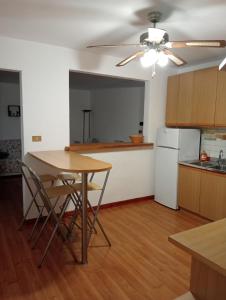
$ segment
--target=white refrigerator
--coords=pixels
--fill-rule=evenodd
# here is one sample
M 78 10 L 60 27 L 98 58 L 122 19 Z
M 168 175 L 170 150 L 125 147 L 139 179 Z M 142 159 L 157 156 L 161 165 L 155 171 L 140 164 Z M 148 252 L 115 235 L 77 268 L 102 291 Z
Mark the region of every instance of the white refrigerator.
M 155 191 L 155 201 L 173 209 L 178 209 L 177 198 L 178 169 L 178 162 L 182 161 L 199 159 L 200 135 L 200 130 L 196 129 L 184 129 L 172 128 L 160 127 L 157 132 L 157 136 L 155 158 L 155 183 L 154 187 Z

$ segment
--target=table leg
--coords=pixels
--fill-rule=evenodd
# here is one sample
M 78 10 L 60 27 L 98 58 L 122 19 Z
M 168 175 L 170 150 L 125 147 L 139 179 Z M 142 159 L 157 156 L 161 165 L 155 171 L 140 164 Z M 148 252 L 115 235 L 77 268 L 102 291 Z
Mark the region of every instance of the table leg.
M 84 264 L 88 263 L 87 254 L 88 248 L 87 229 L 87 182 L 88 174 L 86 173 L 82 173 L 82 257 L 81 261 L 83 265 Z

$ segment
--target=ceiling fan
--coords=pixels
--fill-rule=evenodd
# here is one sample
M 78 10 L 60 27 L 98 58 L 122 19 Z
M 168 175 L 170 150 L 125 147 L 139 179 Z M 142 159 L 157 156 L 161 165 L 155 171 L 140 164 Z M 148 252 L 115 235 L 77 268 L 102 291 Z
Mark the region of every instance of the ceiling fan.
M 182 66 L 186 64 L 186 61 L 181 58 L 177 55 L 172 52 L 171 49 L 182 48 L 191 48 L 202 47 L 221 48 L 226 47 L 226 40 L 197 40 L 175 41 L 170 41 L 168 33 L 162 29 L 156 28 L 156 24 L 160 21 L 162 14 L 157 11 L 153 11 L 148 14 L 148 20 L 154 25 L 148 29 L 148 31 L 140 35 L 140 43 L 136 44 L 124 44 L 102 45 L 90 45 L 86 48 L 119 47 L 131 46 L 140 47 L 140 49 L 131 55 L 119 62 L 116 66 L 119 67 L 124 66 L 135 59 L 140 58 L 141 63 L 144 67 L 148 67 L 156 64 L 157 63 L 161 66 L 165 66 L 169 60 L 177 66 Z

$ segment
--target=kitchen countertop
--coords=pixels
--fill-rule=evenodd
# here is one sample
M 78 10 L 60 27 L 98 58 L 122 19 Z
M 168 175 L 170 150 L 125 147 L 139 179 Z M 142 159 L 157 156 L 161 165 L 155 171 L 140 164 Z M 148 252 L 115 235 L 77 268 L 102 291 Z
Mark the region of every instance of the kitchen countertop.
M 226 176 L 226 168 L 222 169 L 214 169 L 213 167 L 209 167 L 208 164 L 212 163 L 217 165 L 218 164 L 218 160 L 213 158 L 209 161 L 202 162 L 198 160 L 194 160 L 184 161 L 179 162 L 179 165 L 182 165 L 194 168 L 196 168 L 212 172 L 216 173 L 225 174 Z M 197 163 L 200 162 L 201 164 L 202 165 L 197 165 L 193 163 Z M 224 166 L 226 166 L 226 162 L 224 162 Z
M 169 237 L 169 241 L 173 243 L 201 261 L 206 264 L 213 269 L 224 276 L 226 276 L 226 217 L 224 219 L 217 221 L 179 233 L 173 235 Z

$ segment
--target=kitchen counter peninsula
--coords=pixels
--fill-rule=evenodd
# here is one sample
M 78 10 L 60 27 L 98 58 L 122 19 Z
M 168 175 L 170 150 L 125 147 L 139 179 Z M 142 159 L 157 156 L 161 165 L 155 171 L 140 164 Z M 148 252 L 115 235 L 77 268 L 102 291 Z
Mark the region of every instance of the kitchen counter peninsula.
M 190 285 L 190 291 L 194 297 L 194 299 L 201 300 L 226 300 L 226 218 L 189 230 L 169 236 L 169 241 L 190 254 L 192 257 L 191 274 Z M 180 299 L 190 299 L 188 298 L 177 298 Z
M 70 151 L 58 150 L 53 151 L 49 151 L 29 152 L 32 157 L 42 162 L 47 165 L 51 166 L 59 170 L 59 172 L 68 172 L 81 173 L 82 179 L 82 222 L 81 226 L 82 232 L 82 250 L 81 248 L 82 263 L 84 264 L 88 262 L 87 254 L 88 250 L 88 239 L 87 216 L 87 197 L 88 173 L 94 173 L 99 172 L 108 171 L 112 168 L 111 164 L 100 160 L 94 159 L 88 156 L 83 155 Z

